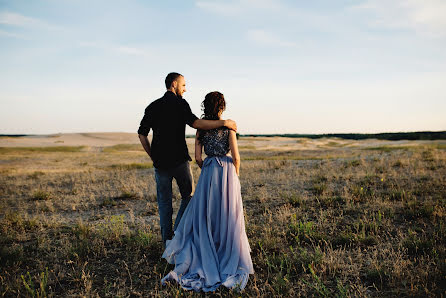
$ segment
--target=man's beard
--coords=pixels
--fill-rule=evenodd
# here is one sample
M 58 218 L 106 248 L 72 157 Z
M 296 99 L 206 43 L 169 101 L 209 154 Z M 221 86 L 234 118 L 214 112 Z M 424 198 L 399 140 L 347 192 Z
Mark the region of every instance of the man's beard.
M 181 96 L 180 94 L 177 90 L 176 94 L 178 98 L 182 98 L 182 94 Z

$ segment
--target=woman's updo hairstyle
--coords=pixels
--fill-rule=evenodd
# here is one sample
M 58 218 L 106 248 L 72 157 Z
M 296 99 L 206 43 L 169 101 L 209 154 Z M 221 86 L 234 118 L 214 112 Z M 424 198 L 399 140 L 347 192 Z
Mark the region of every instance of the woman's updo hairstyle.
M 217 120 L 219 119 L 218 115 L 220 112 L 225 110 L 226 106 L 225 100 L 223 94 L 217 91 L 213 91 L 215 92 L 211 92 L 206 95 L 204 100 L 201 105 L 203 111 L 202 118 L 208 120 Z

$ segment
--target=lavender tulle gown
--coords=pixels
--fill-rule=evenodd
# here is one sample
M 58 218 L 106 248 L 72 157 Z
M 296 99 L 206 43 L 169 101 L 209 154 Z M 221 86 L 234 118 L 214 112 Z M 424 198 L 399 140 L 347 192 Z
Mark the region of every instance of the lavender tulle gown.
M 174 270 L 168 273 L 161 281 L 163 285 L 169 280 L 173 280 L 179 283 L 183 289 L 208 292 L 216 290 L 221 284 L 230 289 L 242 290 L 246 286 L 249 275 L 254 273 L 250 252 L 251 251 L 245 229 L 240 183 L 231 157 L 224 155 L 229 152 L 228 129 L 222 128 L 205 132 L 201 141 L 208 156 L 204 161 L 201 173 L 193 197 L 185 210 L 172 240 L 167 241 L 163 257 L 171 264 L 175 264 Z

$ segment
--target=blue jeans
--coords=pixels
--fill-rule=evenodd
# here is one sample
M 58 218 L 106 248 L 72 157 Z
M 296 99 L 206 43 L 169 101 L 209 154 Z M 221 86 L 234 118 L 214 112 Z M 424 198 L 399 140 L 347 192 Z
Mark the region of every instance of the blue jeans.
M 190 200 L 193 187 L 193 179 L 188 160 L 174 168 L 168 169 L 159 169 L 155 168 L 155 178 L 157 186 L 157 198 L 160 220 L 161 233 L 163 242 L 165 246 L 167 240 L 172 238 L 173 234 L 172 227 L 172 216 L 173 212 L 172 203 L 172 179 L 175 178 L 182 198 L 180 207 L 175 220 L 174 230 L 176 229 L 187 206 Z

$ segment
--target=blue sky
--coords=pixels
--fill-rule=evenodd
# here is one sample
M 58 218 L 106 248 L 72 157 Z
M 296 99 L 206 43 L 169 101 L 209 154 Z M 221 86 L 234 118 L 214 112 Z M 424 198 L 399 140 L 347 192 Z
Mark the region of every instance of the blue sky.
M 145 107 L 164 93 L 164 78 L 169 71 L 184 73 L 187 91 L 184 96 L 197 116 L 201 115 L 200 104 L 206 93 L 217 90 L 225 94 L 227 109 L 223 116 L 237 121 L 240 133 L 316 133 L 417 131 L 446 129 L 446 2 L 442 0 L 419 0 L 282 1 L 278 0 L 180 1 L 84 1 L 80 0 L 12 1 L 0 0 L 0 134 L 117 131 L 136 132 Z

